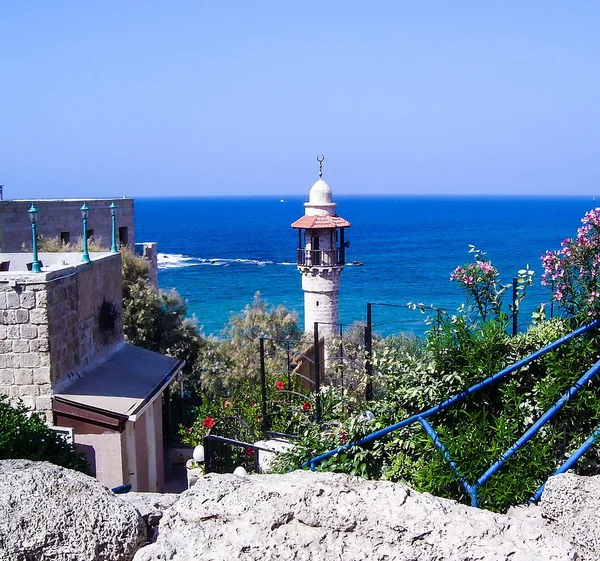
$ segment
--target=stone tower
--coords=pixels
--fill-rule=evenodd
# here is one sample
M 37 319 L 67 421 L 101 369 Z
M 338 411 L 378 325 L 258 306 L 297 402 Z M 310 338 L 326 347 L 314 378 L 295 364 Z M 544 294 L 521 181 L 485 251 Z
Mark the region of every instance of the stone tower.
M 298 248 L 297 265 L 302 277 L 302 288 L 304 292 L 304 304 L 305 332 L 312 333 L 314 328 L 314 322 L 319 322 L 319 334 L 327 336 L 336 333 L 338 320 L 338 298 L 340 283 L 340 276 L 345 264 L 345 250 L 347 246 L 345 239 L 345 229 L 350 227 L 350 223 L 336 214 L 336 205 L 333 201 L 331 188 L 322 178 L 322 164 L 324 157 L 319 155 L 319 178 L 310 189 L 308 202 L 304 203 L 305 215 L 290 225 L 298 231 Z

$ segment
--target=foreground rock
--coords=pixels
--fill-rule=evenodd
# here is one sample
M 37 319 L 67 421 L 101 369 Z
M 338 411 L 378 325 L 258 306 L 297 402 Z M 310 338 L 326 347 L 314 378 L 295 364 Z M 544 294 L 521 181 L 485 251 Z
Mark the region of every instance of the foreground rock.
M 151 542 L 155 541 L 158 534 L 158 526 L 165 510 L 171 507 L 179 498 L 180 494 L 167 493 L 163 494 L 155 493 L 131 492 L 119 495 L 119 498 L 123 499 L 137 509 L 141 515 L 147 529 L 147 537 L 146 541 Z
M 83 474 L 44 462 L 35 462 L 24 460 L 0 460 L 0 559 L 15 561 L 130 561 L 136 551 L 146 540 L 146 527 L 139 512 L 132 506 L 118 498 L 96 480 Z
M 557 534 L 563 537 L 571 543 L 576 545 L 582 561 L 597 561 L 600 557 L 600 476 L 584 477 L 567 473 L 551 477 L 547 482 L 538 507 L 546 524 Z
M 244 478 L 212 474 L 203 478 L 166 511 L 160 523 L 158 541 L 141 549 L 134 557 L 135 561 L 171 560 L 175 561 L 228 560 L 250 561 L 289 560 L 400 561 L 467 560 L 512 561 L 535 560 L 578 560 L 575 549 L 563 539 L 544 529 L 513 518 L 467 507 L 451 501 L 417 493 L 400 484 L 367 481 L 338 474 L 294 472 L 286 475 L 258 475 Z

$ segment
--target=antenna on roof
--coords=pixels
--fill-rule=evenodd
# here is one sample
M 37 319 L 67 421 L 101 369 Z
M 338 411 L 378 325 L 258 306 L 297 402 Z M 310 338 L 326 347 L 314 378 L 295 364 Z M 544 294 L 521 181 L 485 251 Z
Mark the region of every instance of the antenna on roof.
M 320 154 L 317 156 L 317 160 L 319 163 L 319 178 L 322 179 L 323 171 L 323 162 L 325 158 L 324 155 Z

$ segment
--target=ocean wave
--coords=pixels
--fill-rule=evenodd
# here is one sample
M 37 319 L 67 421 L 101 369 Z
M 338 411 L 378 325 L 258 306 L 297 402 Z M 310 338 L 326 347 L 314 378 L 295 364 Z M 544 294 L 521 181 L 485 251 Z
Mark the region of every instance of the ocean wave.
M 183 255 L 184 254 L 171 254 L 157 253 L 157 264 L 159 269 L 179 268 L 184 267 L 194 266 L 202 264 L 199 259 Z
M 233 263 L 261 266 L 277 264 L 272 260 L 261 260 L 237 258 L 200 258 L 188 256 L 181 254 L 171 254 L 159 253 L 157 256 L 158 269 L 168 269 L 195 266 L 228 266 Z

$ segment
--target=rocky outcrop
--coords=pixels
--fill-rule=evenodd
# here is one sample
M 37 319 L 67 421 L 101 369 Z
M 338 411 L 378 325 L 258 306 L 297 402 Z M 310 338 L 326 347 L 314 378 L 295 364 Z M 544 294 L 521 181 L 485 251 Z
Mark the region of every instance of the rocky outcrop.
M 230 475 L 211 474 L 200 479 L 194 487 L 180 495 L 137 493 L 116 496 L 91 477 L 43 462 L 0 460 L 0 559 L 14 561 L 220 561 L 321 560 L 368 561 L 565 560 L 594 561 L 600 559 L 600 529 L 598 509 L 600 502 L 600 477 L 580 477 L 569 474 L 550 478 L 538 507 L 511 509 L 508 515 L 495 514 L 410 490 L 401 484 L 363 480 L 339 474 L 295 472 L 284 475 L 254 475 L 241 478 Z M 155 543 L 140 547 L 146 542 L 157 538 Z
M 584 477 L 569 473 L 565 473 L 550 478 L 547 483 L 538 507 L 545 522 L 555 533 L 563 537 L 571 543 L 576 545 L 582 561 L 597 561 L 600 557 L 600 476 Z
M 138 510 L 147 528 L 147 542 L 151 542 L 155 541 L 158 534 L 158 526 L 165 510 L 169 508 L 179 499 L 180 494 L 168 493 L 162 494 L 154 493 L 130 492 L 119 496 Z
M 140 513 L 134 507 L 123 501 L 92 477 L 45 462 L 34 462 L 26 460 L 0 460 L 0 559 L 15 561 L 130 561 L 136 550 L 146 541 L 146 529 Z
M 134 557 L 135 561 L 171 560 L 175 561 L 228 560 L 250 561 L 289 560 L 399 561 L 468 560 L 511 561 L 578 560 L 576 550 L 564 539 L 525 521 L 472 508 L 451 501 L 417 493 L 400 484 L 367 481 L 338 474 L 294 472 L 286 475 L 258 475 L 242 478 L 226 475 L 211 474 L 203 478 L 166 511 L 160 523 L 157 542 L 140 549 Z

